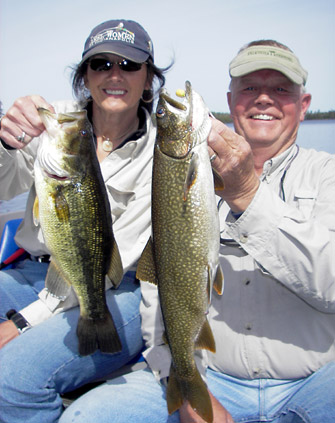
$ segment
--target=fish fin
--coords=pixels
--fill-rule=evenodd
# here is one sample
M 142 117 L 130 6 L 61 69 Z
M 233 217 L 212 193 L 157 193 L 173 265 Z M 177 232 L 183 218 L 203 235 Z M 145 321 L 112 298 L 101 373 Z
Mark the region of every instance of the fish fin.
M 143 251 L 138 263 L 137 268 L 136 277 L 140 280 L 149 282 L 153 284 L 157 285 L 157 281 L 155 267 L 153 251 L 153 243 L 151 237 L 150 237 Z
M 187 386 L 183 389 L 186 393 L 186 398 L 195 412 L 207 423 L 213 423 L 213 410 L 211 401 L 206 384 L 201 377 L 199 372 L 197 370 L 192 380 L 184 383 Z
M 83 356 L 89 355 L 95 352 L 99 348 L 102 353 L 116 353 L 122 351 L 122 345 L 114 324 L 112 317 L 108 311 L 104 319 L 91 319 L 81 316 L 79 317 L 77 329 L 77 335 L 79 343 L 79 354 Z
M 61 300 L 63 300 L 68 296 L 71 286 L 63 277 L 57 266 L 53 260 L 51 259 L 45 281 L 45 285 L 50 295 L 55 297 Z
M 166 333 L 166 331 L 164 331 L 162 337 L 164 344 L 169 345 L 168 340 Z
M 223 283 L 224 279 L 222 270 L 220 264 L 219 264 L 214 267 L 213 265 L 209 264 L 207 268 L 208 274 L 207 294 L 208 296 L 208 307 L 211 303 L 212 299 L 212 290 L 213 286 L 218 295 L 222 295 L 223 291 Z
M 39 224 L 39 204 L 38 197 L 36 196 L 34 201 L 33 208 L 33 222 L 35 226 L 38 226 Z
M 222 295 L 223 293 L 224 281 L 224 277 L 221 266 L 219 265 L 218 264 L 214 281 L 214 288 L 218 295 Z
M 202 379 L 198 371 L 196 371 L 192 379 L 186 381 L 178 380 L 176 373 L 173 366 L 171 366 L 169 378 L 166 395 L 167 397 L 167 401 L 168 413 L 171 414 L 179 409 L 184 402 L 184 401 L 188 401 L 194 410 L 206 423 L 213 423 L 213 411 L 211 401 L 206 384 Z
M 177 378 L 175 370 L 173 366 L 174 365 L 171 365 L 167 388 L 166 393 L 167 401 L 168 413 L 171 414 L 179 409 L 182 405 L 184 401 L 182 393 L 180 384 Z
M 225 187 L 223 179 L 219 173 L 214 169 L 213 170 L 212 168 L 215 191 L 219 191 L 224 189 Z
M 216 352 L 215 342 L 213 334 L 211 328 L 207 319 L 205 319 L 204 323 L 195 342 L 195 348 L 198 349 L 206 349 L 214 353 Z
M 189 166 L 188 171 L 184 185 L 184 196 L 183 198 L 185 202 L 187 199 L 188 194 L 191 188 L 194 184 L 197 178 L 198 172 L 199 162 L 199 158 L 198 156 L 195 152 L 192 156 Z
M 123 269 L 122 262 L 117 243 L 114 241 L 112 244 L 112 249 L 110 263 L 109 268 L 107 274 L 113 285 L 116 289 L 119 286 L 122 280 L 123 276 Z
M 68 203 L 61 189 L 58 189 L 54 197 L 55 211 L 58 218 L 60 222 L 65 222 L 69 220 L 70 215 L 70 211 Z

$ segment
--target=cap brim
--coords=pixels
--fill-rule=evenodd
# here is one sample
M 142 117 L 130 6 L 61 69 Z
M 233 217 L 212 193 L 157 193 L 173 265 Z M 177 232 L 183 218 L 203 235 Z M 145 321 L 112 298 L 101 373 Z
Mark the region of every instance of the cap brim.
M 114 54 L 135 62 L 138 63 L 143 63 L 147 60 L 150 55 L 146 52 L 134 48 L 130 46 L 126 46 L 123 44 L 119 44 L 116 42 L 111 45 L 111 43 L 104 43 L 96 46 L 86 52 L 79 64 L 79 66 L 91 57 L 98 54 L 105 53 Z
M 282 65 L 277 63 L 273 63 L 273 61 L 259 61 L 257 62 L 251 62 L 239 65 L 230 70 L 230 75 L 233 77 L 240 77 L 256 71 L 266 69 L 270 69 L 275 70 L 282 73 L 289 79 L 296 84 L 300 85 L 304 83 L 303 78 L 299 75 L 286 67 Z

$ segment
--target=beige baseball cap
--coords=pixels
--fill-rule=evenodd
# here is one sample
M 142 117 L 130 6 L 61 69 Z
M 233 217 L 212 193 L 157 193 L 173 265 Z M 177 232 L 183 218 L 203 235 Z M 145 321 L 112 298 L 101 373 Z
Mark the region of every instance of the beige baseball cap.
M 257 46 L 251 46 L 239 52 L 235 58 L 230 62 L 229 71 L 231 77 L 240 77 L 258 70 L 267 69 L 272 69 L 280 72 L 293 82 L 299 85 L 306 84 L 308 73 L 301 65 L 295 54 L 288 50 L 272 46 L 259 45 Z

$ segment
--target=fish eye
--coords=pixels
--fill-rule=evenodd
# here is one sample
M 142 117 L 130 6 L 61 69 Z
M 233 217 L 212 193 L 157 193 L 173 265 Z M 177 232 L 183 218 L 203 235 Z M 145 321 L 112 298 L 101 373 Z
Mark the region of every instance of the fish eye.
M 165 109 L 163 108 L 159 108 L 156 113 L 156 116 L 160 118 L 164 117 L 165 115 Z
M 83 131 L 80 131 L 82 136 L 84 136 L 88 133 L 87 132 L 86 130 L 81 130 Z

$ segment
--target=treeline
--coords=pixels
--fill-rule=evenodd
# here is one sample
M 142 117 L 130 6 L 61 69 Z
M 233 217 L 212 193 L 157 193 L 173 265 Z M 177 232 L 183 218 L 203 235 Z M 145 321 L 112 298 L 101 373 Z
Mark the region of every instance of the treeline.
M 327 112 L 322 112 L 318 110 L 318 111 L 308 111 L 305 117 L 305 120 L 316 120 L 331 119 L 335 119 L 335 110 L 331 110 Z M 230 114 L 228 113 L 212 112 L 215 117 L 219 120 L 224 123 L 231 123 L 232 121 Z
M 231 123 L 232 121 L 230 114 L 228 113 L 212 112 L 212 113 L 215 117 L 217 119 L 224 123 Z
M 331 110 L 327 112 L 320 112 L 319 110 L 314 112 L 311 111 L 306 114 L 305 120 L 314 120 L 331 119 L 335 119 L 335 110 Z

